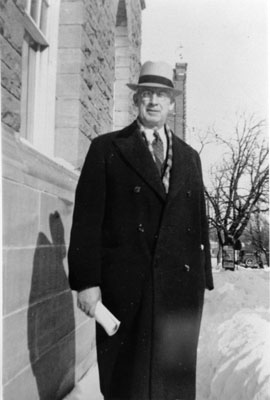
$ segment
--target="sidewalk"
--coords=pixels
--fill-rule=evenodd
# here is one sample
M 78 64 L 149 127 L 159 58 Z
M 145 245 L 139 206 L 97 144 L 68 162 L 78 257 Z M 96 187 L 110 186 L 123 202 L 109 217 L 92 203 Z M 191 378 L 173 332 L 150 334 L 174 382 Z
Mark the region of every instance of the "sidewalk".
M 63 400 L 103 400 L 103 397 L 99 389 L 99 383 L 98 368 L 96 363 L 94 366 L 89 369 L 89 370 L 84 376 L 76 385 L 72 391 L 72 392 L 67 395 Z

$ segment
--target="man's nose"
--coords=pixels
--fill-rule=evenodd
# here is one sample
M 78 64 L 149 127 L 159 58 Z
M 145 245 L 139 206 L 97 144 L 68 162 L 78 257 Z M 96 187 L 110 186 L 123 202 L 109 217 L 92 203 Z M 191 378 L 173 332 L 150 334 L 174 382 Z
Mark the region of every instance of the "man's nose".
M 150 100 L 152 104 L 156 104 L 157 103 L 157 99 L 158 99 L 157 93 L 153 92 L 151 94 Z

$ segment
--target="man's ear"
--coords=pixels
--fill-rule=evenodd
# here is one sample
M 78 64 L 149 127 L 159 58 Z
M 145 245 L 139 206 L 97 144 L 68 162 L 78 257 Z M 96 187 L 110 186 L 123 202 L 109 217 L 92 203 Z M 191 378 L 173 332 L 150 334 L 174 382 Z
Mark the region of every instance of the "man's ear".
M 138 104 L 138 94 L 136 91 L 133 96 L 133 101 L 136 107 Z
M 171 99 L 171 102 L 169 108 L 170 111 L 174 111 L 175 104 L 175 100 L 173 99 Z

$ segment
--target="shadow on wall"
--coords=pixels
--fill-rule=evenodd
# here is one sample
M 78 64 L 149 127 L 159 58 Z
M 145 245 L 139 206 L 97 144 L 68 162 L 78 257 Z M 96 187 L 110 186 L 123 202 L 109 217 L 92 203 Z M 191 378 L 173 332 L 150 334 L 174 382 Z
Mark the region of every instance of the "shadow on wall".
M 60 215 L 57 211 L 49 215 L 49 224 L 52 239 L 52 243 L 43 232 L 39 232 L 37 240 L 34 261 L 28 312 L 28 344 L 31 365 L 37 384 L 40 400 L 55 400 L 63 398 L 74 386 L 75 378 L 75 324 L 72 295 L 64 268 L 63 261 L 66 255 L 66 248 L 64 240 L 64 229 Z

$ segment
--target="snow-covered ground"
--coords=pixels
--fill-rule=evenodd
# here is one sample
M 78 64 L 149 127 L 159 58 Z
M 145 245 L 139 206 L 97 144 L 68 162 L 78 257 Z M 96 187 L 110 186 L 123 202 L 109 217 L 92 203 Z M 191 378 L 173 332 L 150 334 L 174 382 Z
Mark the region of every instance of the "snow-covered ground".
M 233 272 L 221 270 L 214 273 L 215 291 L 206 291 L 205 304 L 198 353 L 197 384 L 197 395 L 196 400 L 270 400 L 270 332 L 269 299 L 269 270 L 253 270 L 242 268 Z M 98 372 L 96 364 L 77 385 L 66 400 L 102 400 L 103 398 L 99 391 Z
M 197 384 L 197 400 L 270 400 L 270 332 L 269 299 L 269 270 L 248 269 L 242 268 L 233 272 L 223 270 L 214 274 L 215 290 L 206 292 L 205 304 L 198 353 Z

